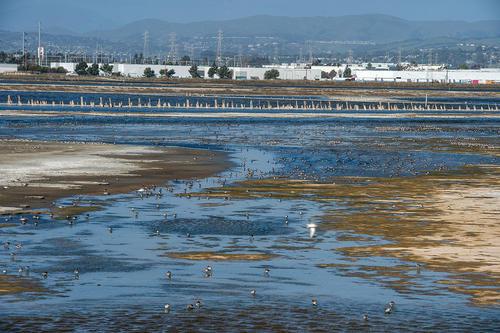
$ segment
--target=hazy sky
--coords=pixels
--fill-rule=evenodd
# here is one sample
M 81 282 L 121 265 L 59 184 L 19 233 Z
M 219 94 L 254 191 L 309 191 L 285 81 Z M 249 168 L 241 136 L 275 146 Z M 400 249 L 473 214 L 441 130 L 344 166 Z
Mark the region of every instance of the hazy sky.
M 155 18 L 176 22 L 186 22 L 204 20 L 228 19 L 260 14 L 290 16 L 335 16 L 357 14 L 370 14 L 374 13 L 391 15 L 413 20 L 461 20 L 474 21 L 500 18 L 500 0 L 331 0 L 80 0 L 0 0 L 0 29 L 11 30 L 34 30 L 39 19 L 45 26 L 61 27 L 75 31 L 85 31 L 111 28 L 140 19 Z

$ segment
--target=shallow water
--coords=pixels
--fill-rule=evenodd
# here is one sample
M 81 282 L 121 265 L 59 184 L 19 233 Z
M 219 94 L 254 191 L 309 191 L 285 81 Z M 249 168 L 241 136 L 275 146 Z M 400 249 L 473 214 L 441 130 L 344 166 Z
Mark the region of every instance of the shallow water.
M 174 119 L 118 118 L 66 116 L 58 118 L 0 118 L 0 138 L 21 138 L 47 140 L 91 141 L 162 146 L 178 146 L 228 151 L 236 166 L 215 177 L 164 184 L 162 197 L 142 197 L 136 193 L 103 197 L 64 198 L 57 204 L 104 202 L 103 210 L 89 213 L 89 218 L 80 217 L 73 225 L 44 216 L 37 227 L 31 222 L 23 226 L 0 228 L 0 239 L 24 244 L 14 262 L 7 251 L 0 249 L 0 268 L 16 273 L 19 267 L 29 265 L 32 277 L 40 280 L 51 293 L 2 296 L 0 304 L 0 331 L 63 330 L 86 331 L 98 328 L 104 331 L 136 330 L 197 331 L 225 330 L 230 331 L 331 331 L 384 331 L 393 330 L 416 331 L 491 331 L 500 329 L 500 308 L 494 305 L 477 307 L 465 295 L 449 291 L 435 281 L 447 278 L 448 273 L 428 270 L 416 273 L 411 263 L 388 257 L 357 258 L 357 264 L 387 267 L 407 266 L 407 272 L 417 287 L 404 292 L 380 282 L 320 265 L 353 261 L 335 249 L 356 245 L 358 240 L 346 238 L 346 233 L 319 228 L 315 238 L 309 238 L 308 222 L 320 225 L 325 211 L 345 208 L 338 203 L 310 200 L 306 197 L 289 199 L 274 197 L 245 198 L 197 197 L 195 193 L 248 179 L 251 170 L 253 179 L 281 177 L 329 182 L 339 176 L 408 177 L 434 171 L 455 170 L 467 165 L 500 165 L 500 158 L 493 152 L 449 144 L 455 142 L 484 143 L 498 148 L 499 121 L 492 119 L 458 120 L 378 120 L 348 119 L 340 120 Z M 168 254 L 188 254 L 193 252 L 251 254 L 262 255 L 262 260 L 218 261 L 179 259 Z M 384 316 L 384 307 L 391 299 L 396 302 L 396 312 Z M 204 306 L 192 312 L 184 307 L 199 298 Z M 213 276 L 205 277 L 203 271 L 207 264 L 213 267 Z M 372 244 L 384 244 L 389 241 L 371 236 Z M 162 312 L 165 303 L 173 305 L 169 315 Z M 42 271 L 51 272 L 46 280 L 39 278 Z M 318 298 L 318 308 L 311 306 L 311 298 Z M 81 273 L 77 280 L 72 272 L 76 267 Z M 167 271 L 172 271 L 172 280 L 164 278 Z M 366 313 L 370 317 L 366 323 L 361 317 Z M 258 291 L 254 298 L 250 294 L 251 289 Z M 264 272 L 265 267 L 271 269 L 268 277 Z

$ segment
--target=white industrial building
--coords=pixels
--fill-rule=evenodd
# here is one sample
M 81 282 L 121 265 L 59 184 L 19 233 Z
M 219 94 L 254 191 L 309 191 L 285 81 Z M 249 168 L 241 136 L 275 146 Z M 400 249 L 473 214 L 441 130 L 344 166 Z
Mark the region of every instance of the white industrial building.
M 18 65 L 16 64 L 14 64 L 0 63 L 0 73 L 8 73 L 17 72 L 18 70 Z
M 384 82 L 426 82 L 482 84 L 487 83 L 500 83 L 500 69 L 496 68 L 473 70 L 448 70 L 442 69 L 438 66 L 420 66 L 415 69 L 398 71 L 390 69 L 392 64 L 372 64 L 374 69 L 366 69 L 366 64 L 350 65 L 352 77 L 357 81 L 367 82 L 371 81 Z M 334 70 L 337 75 L 329 80 L 345 80 L 345 78 L 339 77 L 338 73 L 343 73 L 348 65 L 332 66 L 311 66 L 304 64 L 285 64 L 281 65 L 268 65 L 261 67 L 229 67 L 233 72 L 233 80 L 263 80 L 266 70 L 275 69 L 279 71 L 279 79 L 284 80 L 328 80 L 322 78 L 322 73 L 330 73 Z M 113 63 L 113 72 L 130 77 L 143 77 L 145 68 L 150 67 L 158 77 L 161 69 L 175 70 L 174 78 L 192 78 L 189 72 L 190 66 L 137 64 Z M 75 70 L 77 63 L 50 63 L 53 68 L 62 67 L 72 74 Z M 198 72 L 202 78 L 209 79 L 208 74 L 209 66 L 198 66 Z

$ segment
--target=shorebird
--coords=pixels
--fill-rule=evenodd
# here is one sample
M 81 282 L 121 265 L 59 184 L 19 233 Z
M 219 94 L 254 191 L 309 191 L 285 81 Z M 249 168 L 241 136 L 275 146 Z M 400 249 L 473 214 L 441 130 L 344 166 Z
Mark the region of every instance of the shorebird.
M 42 272 L 42 277 L 43 279 L 47 279 L 48 277 L 48 272 L 44 271 L 46 272 Z
M 74 275 L 75 279 L 79 279 L 79 270 L 77 267 L 74 271 Z
M 253 288 L 250 292 L 251 296 L 255 297 L 256 295 L 256 290 L 254 289 Z
M 113 232 L 113 228 L 111 227 L 108 228 L 109 233 L 112 233 Z
M 192 311 L 194 309 L 194 305 L 192 304 L 188 304 L 186 307 L 186 308 L 188 311 Z
M 307 229 L 308 227 L 309 231 L 310 238 L 314 238 L 315 237 L 317 225 L 313 223 L 309 223 L 311 224 L 307 224 Z
M 265 276 L 269 276 L 270 274 L 270 269 L 269 268 L 265 268 L 264 272 Z
M 366 321 L 368 321 L 368 315 L 366 314 L 363 315 L 363 320 Z
M 394 301 L 390 301 L 388 305 L 386 307 L 384 313 L 387 315 L 392 313 L 394 309 L 395 305 L 395 302 Z
M 197 308 L 201 308 L 202 305 L 201 300 L 197 299 L 199 300 L 196 300 L 195 305 Z
M 171 307 L 171 305 L 169 304 L 165 304 L 164 307 L 164 312 L 166 313 L 170 313 Z
M 312 305 L 315 307 L 319 306 L 318 305 L 317 299 L 315 298 L 314 297 L 311 301 Z
M 167 271 L 166 274 L 165 273 L 167 279 L 171 280 L 172 276 L 172 273 L 169 271 Z
M 206 277 L 211 277 L 212 275 L 212 268 L 209 264 L 204 270 L 204 272 Z

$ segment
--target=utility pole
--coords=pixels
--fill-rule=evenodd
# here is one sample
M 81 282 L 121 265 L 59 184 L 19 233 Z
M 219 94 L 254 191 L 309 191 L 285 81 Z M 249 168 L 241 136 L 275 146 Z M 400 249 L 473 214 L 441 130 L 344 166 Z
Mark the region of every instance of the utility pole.
M 217 66 L 221 66 L 223 64 L 222 55 L 222 49 L 223 35 L 223 31 L 221 30 L 218 31 L 217 42 L 217 43 L 216 62 Z

